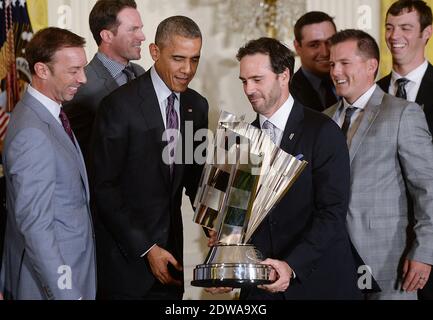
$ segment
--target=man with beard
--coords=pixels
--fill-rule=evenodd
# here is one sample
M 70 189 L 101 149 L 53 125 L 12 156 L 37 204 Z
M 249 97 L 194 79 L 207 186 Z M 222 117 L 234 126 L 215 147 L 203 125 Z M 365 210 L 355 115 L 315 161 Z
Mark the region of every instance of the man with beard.
M 277 146 L 293 155 L 302 155 L 308 165 L 293 186 L 257 229 L 250 241 L 267 259 L 262 263 L 273 266 L 277 274 L 277 281 L 272 284 L 254 288 L 242 289 L 240 299 L 263 300 L 321 299 L 356 299 L 362 296 L 357 286 L 357 273 L 345 224 L 349 197 L 349 158 L 344 136 L 332 120 L 320 113 L 305 107 L 290 94 L 289 85 L 294 66 L 294 55 L 285 45 L 271 38 L 261 38 L 249 42 L 238 51 L 237 57 L 240 62 L 240 78 L 243 84 L 244 92 L 258 116 L 253 125 L 266 131 Z M 213 292 L 222 292 L 214 289 Z

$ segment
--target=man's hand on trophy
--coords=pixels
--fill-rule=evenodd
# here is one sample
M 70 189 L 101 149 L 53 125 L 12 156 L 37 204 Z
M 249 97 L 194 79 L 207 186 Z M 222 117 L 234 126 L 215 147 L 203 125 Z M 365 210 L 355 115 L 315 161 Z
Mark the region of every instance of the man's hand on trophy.
M 169 265 L 172 265 L 176 271 L 181 272 L 183 269 L 181 264 L 174 258 L 172 254 L 160 247 L 155 245 L 146 255 L 153 274 L 162 284 L 167 285 L 171 285 L 182 286 L 182 281 L 174 278 L 170 273 L 169 269 Z
M 212 288 L 206 288 L 205 291 L 213 295 L 224 294 L 229 293 L 233 291 L 233 288 L 225 287 L 214 287 Z
M 218 244 L 218 240 L 217 237 L 218 235 L 216 231 L 212 230 L 208 230 L 208 247 L 212 247 Z
M 285 292 L 289 286 L 293 273 L 293 271 L 287 263 L 283 261 L 271 259 L 267 259 L 261 263 L 263 264 L 273 266 L 274 269 L 269 277 L 276 279 L 276 282 L 269 285 L 263 285 L 257 287 L 271 293 Z

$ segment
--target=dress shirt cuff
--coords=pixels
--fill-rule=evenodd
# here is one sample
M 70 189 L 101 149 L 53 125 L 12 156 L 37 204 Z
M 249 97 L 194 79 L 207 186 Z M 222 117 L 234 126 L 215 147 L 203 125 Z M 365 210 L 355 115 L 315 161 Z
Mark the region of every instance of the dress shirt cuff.
M 151 246 L 147 251 L 143 253 L 140 257 L 143 258 L 157 245 L 155 244 Z

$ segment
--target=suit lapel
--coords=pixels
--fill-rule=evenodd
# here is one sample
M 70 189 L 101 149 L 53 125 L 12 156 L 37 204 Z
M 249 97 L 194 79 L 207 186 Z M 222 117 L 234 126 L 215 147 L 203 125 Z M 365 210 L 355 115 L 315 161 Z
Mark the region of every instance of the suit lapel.
M 342 100 L 339 102 L 338 102 L 332 106 L 327 109 L 323 111 L 323 113 L 332 119 L 335 114 L 339 108 L 340 108 L 342 103 L 343 103 Z
M 295 100 L 295 102 L 292 109 L 285 128 L 281 142 L 280 147 L 282 149 L 286 152 L 293 155 L 295 147 L 302 134 L 302 126 L 301 124 L 304 118 L 304 107 L 300 103 Z
M 85 188 L 89 200 L 89 189 L 86 171 L 84 161 L 81 152 L 79 148 L 77 149 L 67 134 L 62 126 L 53 116 L 37 99 L 33 98 L 30 94 L 26 93 L 23 98 L 23 103 L 34 111 L 38 115 L 41 120 L 47 124 L 53 137 L 55 137 L 59 142 L 65 149 L 76 161 Z M 74 136 L 76 145 L 78 146 L 78 143 Z
M 107 92 L 111 92 L 118 88 L 119 86 L 112 76 L 103 64 L 96 55 L 95 56 L 90 63 L 90 64 L 94 69 L 96 73 L 100 79 L 103 79 L 105 88 L 106 88 Z
M 378 86 L 385 92 L 388 94 L 391 81 L 391 74 L 388 74 L 388 75 L 377 82 Z
M 280 146 L 281 150 L 282 149 L 286 152 L 293 155 L 294 149 L 301 136 L 302 132 L 302 122 L 304 118 L 304 112 L 303 107 L 296 99 L 288 119 L 283 135 Z M 256 119 L 251 125 L 261 130 L 260 124 L 259 115 Z
M 433 81 L 433 67 L 430 63 L 428 67 L 428 68 L 421 82 L 421 86 L 420 86 L 416 100 L 416 102 L 420 105 L 424 107 L 426 107 L 429 102 L 433 101 L 432 95 Z
M 141 108 L 143 116 L 148 128 L 155 128 L 156 132 L 156 139 L 158 139 L 160 158 L 160 163 L 161 173 L 166 184 L 170 188 L 170 169 L 168 165 L 163 162 L 162 156 L 164 149 L 167 145 L 167 142 L 163 141 L 162 139 L 165 128 L 157 96 L 150 77 L 150 70 L 141 77 L 139 77 L 137 81 L 141 81 L 142 83 L 136 87 L 140 89 L 137 94 L 141 97 Z
M 352 139 L 351 145 L 349 151 L 350 157 L 351 164 L 362 142 L 370 128 L 373 123 L 377 117 L 380 111 L 380 106 L 383 99 L 385 93 L 378 87 L 377 87 L 369 101 L 364 109 L 364 113 L 361 122 Z

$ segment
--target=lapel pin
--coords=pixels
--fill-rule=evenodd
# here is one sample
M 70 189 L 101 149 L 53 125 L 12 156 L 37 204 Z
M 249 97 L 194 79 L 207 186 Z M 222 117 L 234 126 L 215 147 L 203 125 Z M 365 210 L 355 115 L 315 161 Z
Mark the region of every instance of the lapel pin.
M 292 140 L 293 139 L 295 134 L 293 133 L 289 136 L 289 140 Z
M 187 112 L 188 110 L 188 113 L 192 113 L 193 111 L 193 109 L 192 108 L 188 108 Z

